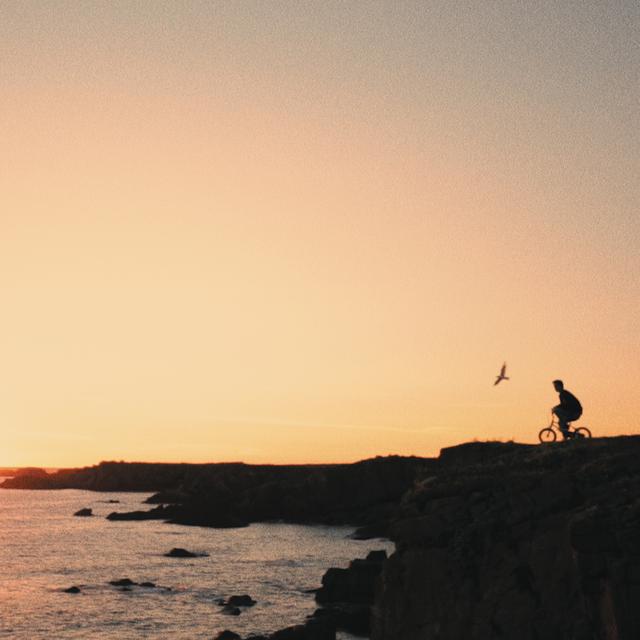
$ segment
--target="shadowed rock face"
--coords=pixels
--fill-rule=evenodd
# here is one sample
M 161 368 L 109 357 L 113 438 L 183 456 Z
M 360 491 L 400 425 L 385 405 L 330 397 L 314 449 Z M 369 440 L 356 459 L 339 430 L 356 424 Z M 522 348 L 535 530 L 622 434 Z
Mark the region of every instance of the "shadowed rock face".
M 527 448 L 501 448 L 490 442 L 482 453 L 482 443 L 474 443 L 479 464 L 469 460 L 470 450 L 445 454 L 450 459 L 437 473 L 424 478 L 404 501 L 401 515 L 390 531 L 398 549 L 385 564 L 376 595 L 372 625 L 372 640 L 487 640 L 637 640 L 640 633 L 640 437 L 623 437 Z M 468 466 L 453 463 L 464 459 Z
M 322 586 L 316 593 L 316 601 L 323 606 L 314 613 L 314 619 L 322 620 L 333 627 L 359 635 L 366 636 L 370 631 L 371 605 L 373 604 L 375 592 L 375 585 L 387 556 L 386 551 L 371 551 L 365 559 L 356 559 L 351 562 L 348 568 L 330 568 L 322 578 Z

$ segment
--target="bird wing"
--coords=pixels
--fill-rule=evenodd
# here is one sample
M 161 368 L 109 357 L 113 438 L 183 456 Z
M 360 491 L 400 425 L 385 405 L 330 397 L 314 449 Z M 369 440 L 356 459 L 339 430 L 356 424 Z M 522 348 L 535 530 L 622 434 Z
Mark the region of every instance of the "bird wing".
M 500 376 L 503 377 L 505 376 L 506 370 L 506 361 L 501 368 Z

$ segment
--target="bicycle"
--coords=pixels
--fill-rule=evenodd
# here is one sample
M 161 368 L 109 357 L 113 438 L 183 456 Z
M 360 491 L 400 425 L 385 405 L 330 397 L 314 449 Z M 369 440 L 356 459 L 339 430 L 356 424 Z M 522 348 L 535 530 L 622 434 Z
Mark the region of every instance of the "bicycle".
M 559 428 L 559 424 L 555 415 L 553 415 L 550 424 L 539 432 L 538 438 L 541 443 L 549 443 L 554 442 L 558 439 L 558 434 L 563 435 Z M 569 429 L 570 439 L 576 439 L 591 438 L 592 436 L 591 432 L 587 427 L 583 426 L 573 429 L 571 429 L 571 423 L 569 423 Z

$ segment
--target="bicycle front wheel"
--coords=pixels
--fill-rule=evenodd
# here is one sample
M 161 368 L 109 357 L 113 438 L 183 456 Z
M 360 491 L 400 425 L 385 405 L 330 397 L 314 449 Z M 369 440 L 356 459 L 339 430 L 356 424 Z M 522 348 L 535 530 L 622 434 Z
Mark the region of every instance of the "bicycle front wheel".
M 592 436 L 591 431 L 586 427 L 579 427 L 574 430 L 578 437 L 585 438 L 591 438 Z
M 542 429 L 539 433 L 539 439 L 541 443 L 548 443 L 555 442 L 557 435 L 554 429 L 549 427 Z

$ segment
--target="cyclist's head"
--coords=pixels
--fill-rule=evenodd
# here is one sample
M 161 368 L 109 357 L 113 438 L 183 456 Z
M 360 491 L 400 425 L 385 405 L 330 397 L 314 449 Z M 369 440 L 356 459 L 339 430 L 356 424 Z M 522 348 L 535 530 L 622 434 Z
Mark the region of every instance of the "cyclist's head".
M 561 380 L 558 379 L 553 381 L 553 384 L 556 391 L 560 391 L 564 389 L 564 385 L 562 380 Z

